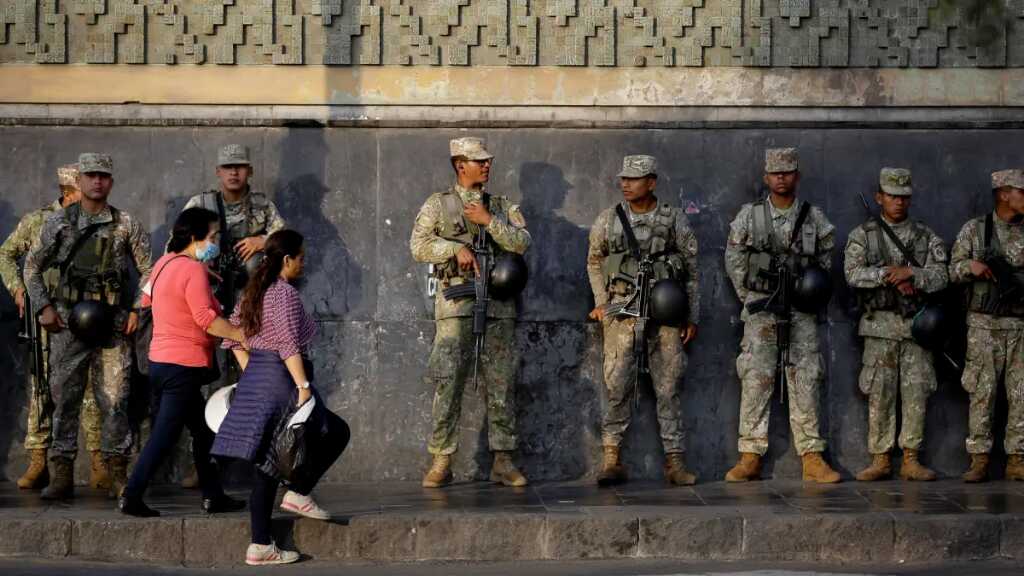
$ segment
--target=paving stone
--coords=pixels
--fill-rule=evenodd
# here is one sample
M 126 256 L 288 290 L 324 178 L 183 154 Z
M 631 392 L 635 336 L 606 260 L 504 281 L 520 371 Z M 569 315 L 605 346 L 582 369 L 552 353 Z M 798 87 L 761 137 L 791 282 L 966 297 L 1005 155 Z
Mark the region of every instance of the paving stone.
M 570 515 L 558 513 L 548 515 L 544 531 L 545 537 L 544 549 L 546 558 L 557 559 L 612 558 L 633 557 L 637 555 L 638 547 L 638 519 L 634 516 L 614 514 L 606 515 Z
M 1001 516 L 1001 529 L 1000 552 L 1001 556 L 1017 560 L 1024 559 L 1024 516 Z
M 868 562 L 888 560 L 892 555 L 892 519 L 885 515 L 820 515 L 785 514 L 781 515 L 760 515 L 746 518 L 744 524 L 744 540 L 742 557 L 746 559 L 808 561 Z
M 416 558 L 416 521 L 414 516 L 401 514 L 397 515 L 381 515 L 358 516 L 352 519 L 350 525 L 350 548 L 352 557 L 367 560 L 384 560 L 395 561 L 412 560 Z
M 37 557 L 65 557 L 71 552 L 71 544 L 72 522 L 68 520 L 14 519 L 0 520 L 0 555 L 27 555 Z
M 741 557 L 743 534 L 743 519 L 740 515 L 730 516 L 645 517 L 639 518 L 639 532 L 638 555 L 642 557 L 668 557 L 689 560 L 735 560 Z
M 998 556 L 1000 549 L 1001 527 L 999 518 L 995 516 L 942 515 L 932 516 L 898 515 L 895 521 L 894 560 L 904 562 L 920 562 L 946 560 L 964 560 L 987 559 Z
M 244 561 L 246 549 L 251 541 L 250 523 L 247 514 L 245 517 L 217 518 L 188 518 L 184 520 L 184 561 L 186 565 L 206 567 L 211 566 L 226 566 L 240 564 Z
M 485 559 L 489 561 L 518 560 L 534 560 L 543 558 L 543 541 L 545 518 L 544 514 L 520 514 L 516 513 L 488 514 L 435 514 L 418 517 L 416 523 L 416 558 L 420 560 L 476 560 Z
M 109 520 L 77 520 L 73 521 L 71 544 L 71 555 L 87 559 L 110 561 L 151 562 L 161 564 L 180 564 L 183 560 L 183 519 L 130 519 L 121 517 Z

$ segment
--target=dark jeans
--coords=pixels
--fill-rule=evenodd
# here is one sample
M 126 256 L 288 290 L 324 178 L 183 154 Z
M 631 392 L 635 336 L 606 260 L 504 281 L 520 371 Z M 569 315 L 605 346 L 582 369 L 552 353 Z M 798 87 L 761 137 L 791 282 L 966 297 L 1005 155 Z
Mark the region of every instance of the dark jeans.
M 343 452 L 350 439 L 350 429 L 346 422 L 337 415 L 325 409 L 315 411 L 311 418 L 322 418 L 326 430 L 323 436 L 317 439 L 312 450 L 313 470 L 308 485 L 292 487 L 292 490 L 302 495 L 309 495 L 319 480 Z M 250 498 L 251 526 L 253 543 L 266 545 L 272 542 L 271 520 L 277 492 L 278 480 L 256 469 L 255 482 Z
M 135 465 L 125 491 L 127 498 L 141 498 L 160 465 L 173 450 L 185 426 L 189 427 L 192 438 L 192 452 L 203 498 L 217 498 L 223 494 L 219 473 L 209 457 L 215 434 L 208 428 L 204 418 L 205 401 L 199 389 L 209 377 L 209 370 L 164 363 L 150 362 L 149 377 L 155 393 L 156 414 L 149 439 Z

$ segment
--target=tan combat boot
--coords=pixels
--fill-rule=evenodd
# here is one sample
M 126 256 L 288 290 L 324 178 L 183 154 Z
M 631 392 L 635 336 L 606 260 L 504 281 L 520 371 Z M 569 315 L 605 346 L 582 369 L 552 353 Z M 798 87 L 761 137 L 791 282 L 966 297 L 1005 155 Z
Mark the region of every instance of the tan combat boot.
M 741 452 L 739 460 L 735 466 L 726 473 L 725 480 L 728 482 L 744 482 L 759 479 L 761 471 L 761 458 L 759 454 L 745 452 Z
M 110 484 L 108 491 L 108 497 L 114 499 L 119 498 L 127 483 L 127 475 L 128 457 L 119 455 L 112 455 L 107 457 L 106 464 L 109 472 Z
M 91 459 L 91 465 L 89 486 L 94 489 L 107 490 L 111 487 L 111 482 L 107 467 L 101 451 L 90 451 Z
M 891 457 L 889 453 L 873 454 L 871 465 L 857 473 L 856 478 L 859 481 L 864 481 L 869 482 L 888 478 L 892 475 Z
M 832 469 L 823 459 L 820 452 L 810 452 L 802 455 L 803 472 L 802 477 L 804 481 L 812 481 L 820 483 L 837 483 L 841 480 L 839 473 Z
M 432 465 L 422 480 L 422 486 L 428 488 L 436 488 L 444 486 L 452 482 L 452 475 L 450 467 L 451 456 L 446 454 L 435 454 Z
M 527 485 L 527 480 L 515 466 L 511 457 L 511 452 L 507 451 L 495 451 L 490 480 L 511 487 L 519 487 Z
M 695 475 L 686 470 L 682 453 L 666 453 L 665 470 L 665 479 L 672 484 L 682 486 L 687 486 L 694 485 L 696 481 Z
M 183 477 L 180 484 L 181 488 L 186 489 L 199 489 L 199 484 L 198 473 L 194 465 L 190 465 L 188 474 Z
M 54 457 L 51 461 L 52 476 L 49 485 L 41 492 L 41 498 L 45 500 L 60 500 L 74 498 L 74 460 L 62 457 Z
M 1006 467 L 1005 476 L 1005 480 L 1024 481 L 1024 455 L 1020 454 L 1009 454 Z
M 989 456 L 986 452 L 980 454 L 971 454 L 971 463 L 969 468 L 962 476 L 963 480 L 968 483 L 976 483 L 988 481 L 988 472 Z
M 625 470 L 620 461 L 620 450 L 618 446 L 607 445 L 603 447 L 603 464 L 602 469 L 597 477 L 597 482 L 599 486 L 610 486 L 620 484 L 627 481 L 627 475 Z
M 918 457 L 919 451 L 910 449 L 904 449 L 902 463 L 899 475 L 903 480 L 912 481 L 932 481 L 936 479 L 936 475 L 934 471 L 924 466 L 919 462 Z
M 34 449 L 27 451 L 30 459 L 28 468 L 22 477 L 17 480 L 17 484 L 20 489 L 39 489 L 45 487 L 49 482 L 49 474 L 46 461 L 47 449 Z

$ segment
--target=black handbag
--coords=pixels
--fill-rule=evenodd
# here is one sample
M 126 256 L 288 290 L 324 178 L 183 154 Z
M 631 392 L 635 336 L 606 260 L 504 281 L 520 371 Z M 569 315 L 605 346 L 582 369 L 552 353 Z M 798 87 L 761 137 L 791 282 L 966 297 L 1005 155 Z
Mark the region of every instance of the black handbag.
M 288 488 L 307 485 L 312 473 L 312 454 L 316 437 L 320 434 L 316 422 L 316 413 L 320 406 L 318 401 L 312 413 L 305 421 L 289 425 L 290 420 L 301 407 L 293 405 L 279 421 L 270 441 L 266 456 L 256 467 L 265 474 L 277 479 Z

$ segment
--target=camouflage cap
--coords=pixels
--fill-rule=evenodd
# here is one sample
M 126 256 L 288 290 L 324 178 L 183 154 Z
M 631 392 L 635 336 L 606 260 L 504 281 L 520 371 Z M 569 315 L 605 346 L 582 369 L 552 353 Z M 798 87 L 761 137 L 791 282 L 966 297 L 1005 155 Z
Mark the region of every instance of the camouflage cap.
M 912 196 L 912 185 L 911 172 L 907 169 L 886 167 L 881 169 L 879 179 L 879 183 L 881 190 L 887 194 L 895 196 Z
M 996 189 L 1004 187 L 1011 187 L 1024 190 L 1024 169 L 1007 169 L 991 173 L 991 177 L 992 189 Z
M 79 155 L 78 168 L 79 173 L 83 174 L 92 173 L 104 173 L 113 175 L 113 163 L 110 155 L 97 153 L 83 153 Z
M 251 165 L 248 147 L 237 144 L 229 144 L 219 149 L 218 156 L 218 166 L 237 165 Z
M 639 178 L 657 173 L 657 162 L 655 157 L 648 155 L 630 155 L 623 158 L 622 169 L 617 176 L 621 178 Z
M 765 172 L 770 173 L 775 173 L 792 172 L 798 170 L 799 164 L 798 152 L 796 148 L 770 148 L 765 150 Z
M 69 164 L 58 167 L 57 174 L 59 186 L 68 186 L 77 188 L 78 186 L 77 179 L 79 175 L 78 164 Z
M 463 156 L 471 160 L 485 160 L 494 158 L 494 155 L 489 152 L 486 148 L 486 144 L 484 139 L 475 137 L 464 137 L 450 140 L 450 156 L 454 158 L 459 156 Z

